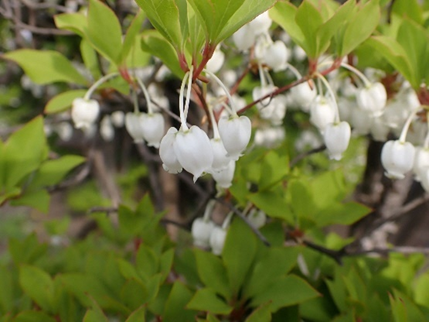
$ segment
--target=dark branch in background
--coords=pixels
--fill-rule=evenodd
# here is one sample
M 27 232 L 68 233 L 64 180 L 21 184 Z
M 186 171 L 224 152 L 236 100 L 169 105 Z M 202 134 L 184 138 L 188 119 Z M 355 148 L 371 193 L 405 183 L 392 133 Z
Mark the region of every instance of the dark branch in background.
M 291 168 L 292 168 L 298 164 L 301 161 L 307 157 L 313 154 L 315 154 L 323 151 L 326 150 L 326 146 L 324 145 L 321 146 L 302 153 L 298 155 L 293 159 L 290 161 L 289 166 Z

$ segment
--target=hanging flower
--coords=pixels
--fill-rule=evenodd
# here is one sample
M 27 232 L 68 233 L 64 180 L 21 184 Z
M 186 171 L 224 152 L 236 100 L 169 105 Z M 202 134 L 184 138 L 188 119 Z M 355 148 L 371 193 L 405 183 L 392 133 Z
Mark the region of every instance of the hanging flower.
M 232 159 L 237 161 L 241 154 L 247 146 L 250 140 L 251 134 L 251 121 L 247 116 L 242 116 L 234 115 L 228 118 L 221 118 L 218 125 L 219 133 L 225 148 L 228 153 L 228 156 Z
M 351 133 L 351 129 L 349 123 L 342 121 L 344 122 L 330 124 L 326 126 L 324 134 L 324 141 L 330 155 L 330 159 L 339 160 L 342 158 L 342 153 L 348 148 Z
M 220 188 L 228 189 L 232 184 L 232 181 L 234 177 L 235 167 L 235 161 L 231 160 L 227 166 L 227 167 L 219 171 L 215 171 L 211 172 L 213 178 L 217 184 Z
M 212 252 L 216 255 L 221 255 L 224 246 L 227 233 L 226 229 L 221 228 L 223 227 L 215 226 L 212 231 L 211 233 L 209 242 L 212 249 Z
M 173 144 L 174 151 L 178 160 L 184 169 L 194 175 L 193 180 L 196 181 L 204 172 L 208 172 L 212 165 L 214 156 L 210 141 L 206 133 L 197 126 L 192 126 L 190 129 L 178 131 Z
M 220 138 L 214 138 L 210 140 L 210 142 L 212 146 L 214 158 L 213 159 L 212 168 L 211 172 L 214 172 L 222 170 L 226 168 L 230 162 L 231 158 L 227 156 L 227 152 Z
M 429 148 L 419 147 L 418 146 L 415 150 L 415 155 L 413 167 L 413 171 L 415 175 L 415 179 L 416 181 L 420 181 L 423 176 L 424 172 L 429 168 Z
M 398 140 L 395 141 L 391 140 L 386 142 L 382 149 L 381 158 L 382 163 L 386 171 L 386 176 L 393 179 L 401 179 L 405 177 L 405 174 L 413 168 L 414 161 L 415 149 L 411 143 Z
M 215 227 L 214 223 L 212 221 L 203 219 L 204 218 L 198 218 L 196 219 L 195 219 L 192 225 L 191 231 L 195 247 L 196 246 L 206 248 L 210 246 L 210 239 L 212 232 Z
M 164 134 L 164 126 L 165 128 L 164 122 L 165 124 L 162 114 L 158 113 L 142 113 L 141 120 L 141 126 L 143 137 L 148 144 L 148 146 L 152 146 L 158 148 L 161 140 Z
M 136 143 L 143 143 L 144 141 L 143 119 L 144 117 L 143 113 L 131 113 L 131 112 L 126 114 L 125 119 L 125 126 L 127 130 L 127 131 L 133 139 L 135 144 Z
M 316 99 L 311 106 L 310 111 L 310 121 L 323 133 L 327 125 L 333 123 L 335 120 L 336 112 L 334 107 L 328 99 L 324 97 L 319 95 Z
M 159 154 L 162 161 L 164 170 L 168 172 L 174 174 L 182 172 L 182 166 L 179 161 L 174 150 L 173 145 L 175 141 L 177 132 L 177 128 L 171 127 L 161 141 L 159 150 Z
M 95 122 L 98 117 L 100 110 L 99 103 L 95 100 L 79 98 L 75 98 L 72 103 L 71 116 L 76 128 L 87 129 Z
M 358 90 L 356 97 L 358 106 L 363 110 L 369 112 L 374 115 L 381 115 L 383 110 L 386 105 L 387 97 L 387 93 L 385 88 L 383 84 L 379 82 L 371 84 Z

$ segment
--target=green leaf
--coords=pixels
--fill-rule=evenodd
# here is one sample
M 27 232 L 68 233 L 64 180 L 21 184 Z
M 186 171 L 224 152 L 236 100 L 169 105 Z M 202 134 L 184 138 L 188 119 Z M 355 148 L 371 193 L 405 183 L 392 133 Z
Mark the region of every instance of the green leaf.
M 176 52 L 172 45 L 163 37 L 162 37 L 160 33 L 155 30 L 147 30 L 142 33 L 142 40 L 141 45 L 143 50 L 159 58 L 177 77 L 182 78 L 184 73 L 180 66 Z
M 40 116 L 34 119 L 12 134 L 4 146 L 3 151 L 2 160 L 4 175 L 4 185 L 7 190 L 15 186 L 19 181 L 39 167 L 41 163 L 45 158 L 47 149 L 45 136 L 43 126 L 43 118 Z
M 221 314 L 228 315 L 232 310 L 232 308 L 220 299 L 213 290 L 205 288 L 203 289 L 199 289 L 195 294 L 190 301 L 186 306 L 186 308 L 194 310 L 203 311 L 209 312 L 215 314 Z
M 91 44 L 87 39 L 82 39 L 82 40 L 80 44 L 80 50 L 82 58 L 86 68 L 90 71 L 93 78 L 94 79 L 99 79 L 102 77 L 100 69 L 99 59 L 96 52 L 94 48 Z
M 139 33 L 145 18 L 145 14 L 141 9 L 134 18 L 126 33 L 124 40 L 124 43 L 122 48 L 121 57 L 121 62 L 124 62 L 127 57 L 129 54 L 132 48 L 135 44 L 135 40 Z
M 142 278 L 147 279 L 155 275 L 158 271 L 159 264 L 157 258 L 157 256 L 154 251 L 150 248 L 144 245 L 140 245 L 139 249 L 137 253 L 136 260 L 137 271 Z
M 0 289 L 2 290 L 0 293 L 0 313 L 12 312 L 14 305 L 15 297 L 17 292 L 17 288 L 15 285 L 15 280 L 13 275 L 11 271 L 4 266 L 0 266 Z
M 261 175 L 259 183 L 259 190 L 263 190 L 279 182 L 285 178 L 289 171 L 288 162 L 289 164 L 287 156 L 280 155 L 274 150 L 268 152 L 265 156 L 262 161 Z
M 46 252 L 47 248 L 47 244 L 40 244 L 35 234 L 34 233 L 29 235 L 23 240 L 19 240 L 13 238 L 9 240 L 9 252 L 11 255 L 13 260 L 16 265 L 21 264 L 32 264 L 43 256 Z
M 13 322 L 39 322 L 43 321 L 44 322 L 56 322 L 56 320 L 45 313 L 40 311 L 31 311 L 27 310 L 29 311 L 23 311 L 16 316 L 13 320 Z
M 245 0 L 240 7 L 232 16 L 227 22 L 226 26 L 223 26 L 222 30 L 218 36 L 212 41 L 216 44 L 224 40 L 229 37 L 239 29 L 247 23 L 251 21 L 259 15 L 271 8 L 278 0 Z M 233 2 L 233 0 L 226 0 L 229 2 Z M 225 0 L 220 0 L 221 2 L 225 2 Z M 204 0 L 209 1 L 211 0 Z
M 267 291 L 267 288 L 275 281 L 281 277 L 286 275 L 293 267 L 296 263 L 298 253 L 298 249 L 290 247 L 286 248 L 271 248 L 267 250 L 263 256 L 259 258 L 254 266 L 252 273 L 244 288 L 244 294 L 248 297 L 258 296 L 257 294 Z
M 68 59 L 58 52 L 54 51 L 43 51 L 28 49 L 21 49 L 3 54 L 3 57 L 11 60 L 17 63 L 25 72 L 32 81 L 40 85 L 56 82 L 63 82 L 74 83 L 82 85 L 86 85 L 87 83 L 86 79 L 76 70 Z
M 371 46 L 385 57 L 388 62 L 395 68 L 411 83 L 412 87 L 416 89 L 420 87 L 420 82 L 416 78 L 416 76 L 413 72 L 410 61 L 407 54 L 402 46 L 394 39 L 384 36 L 373 36 L 367 40 L 367 44 Z
M 114 12 L 99 0 L 90 0 L 89 2 L 88 17 L 88 27 L 86 31 L 88 38 L 94 47 L 106 58 L 117 64 L 120 64 L 122 45 L 122 33 L 120 24 Z
M 107 322 L 109 321 L 105 315 L 96 301 L 91 297 L 90 297 L 92 305 L 92 308 L 88 310 L 87 311 L 84 317 L 83 322 Z
M 54 284 L 50 276 L 44 271 L 37 267 L 26 265 L 20 266 L 19 275 L 19 281 L 21 286 L 26 294 L 44 310 L 51 313 L 55 313 L 53 311 L 54 289 Z
M 295 21 L 295 17 L 297 12 L 297 8 L 292 4 L 288 2 L 281 2 L 279 1 L 269 12 L 270 17 L 284 29 L 290 36 L 296 44 L 303 48 L 306 47 L 306 38 L 299 26 Z
M 371 212 L 371 209 L 361 204 L 354 202 L 349 202 L 349 203 L 333 205 L 329 208 L 325 209 L 317 214 L 318 219 L 316 223 L 318 227 L 323 227 L 334 224 L 345 225 L 350 225 L 354 223 Z
M 183 322 L 192 321 L 195 319 L 196 313 L 185 309 L 185 305 L 190 301 L 193 295 L 191 291 L 187 288 L 180 282 L 176 281 L 173 285 L 172 289 L 165 304 L 165 308 L 162 317 L 162 322 Z
M 342 57 L 348 54 L 367 39 L 368 39 L 379 24 L 380 15 L 379 0 L 372 0 L 362 7 L 360 11 L 356 14 L 351 19 L 348 23 L 341 42 L 340 50 L 338 54 L 339 57 Z
M 248 199 L 256 206 L 263 211 L 269 216 L 273 218 L 277 218 L 285 220 L 291 224 L 295 224 L 295 218 L 291 212 L 290 207 L 285 198 L 283 189 L 277 189 L 273 190 L 263 191 L 248 195 Z
M 182 25 L 183 21 L 183 17 L 180 17 L 179 12 L 179 6 L 183 0 L 136 0 L 137 3 L 147 15 L 150 21 L 155 28 L 174 48 L 176 52 L 181 52 L 182 46 L 184 39 L 182 35 L 186 26 Z
M 398 43 L 401 45 L 407 55 L 412 68 L 413 74 L 415 75 L 416 81 L 423 82 L 428 73 L 427 68 L 429 65 L 428 53 L 429 54 L 428 48 L 429 36 L 426 30 L 411 20 L 404 19 L 398 31 L 397 38 Z
M 271 301 L 271 311 L 275 313 L 279 308 L 298 304 L 318 296 L 320 294 L 314 289 L 304 280 L 294 275 L 289 275 L 289 276 L 280 278 L 266 287 L 266 290 L 257 294 L 251 301 L 251 305 L 255 307 Z
M 421 25 L 424 23 L 423 12 L 423 11 L 418 1 L 419 0 L 395 0 L 392 5 L 391 12 L 392 13 L 396 14 L 402 17 L 407 17 L 413 20 L 417 23 Z
M 129 316 L 125 322 L 144 322 L 146 321 L 145 317 L 146 313 L 146 307 L 144 306 L 142 306 L 136 310 Z
M 49 193 L 45 190 L 38 190 L 34 191 L 30 191 L 26 192 L 17 199 L 11 200 L 10 204 L 14 206 L 28 206 L 38 210 L 43 213 L 47 214 L 49 210 L 50 201 L 50 197 Z
M 237 294 L 244 282 L 250 269 L 256 254 L 257 246 L 257 240 L 255 235 L 243 221 L 238 219 L 233 221 L 228 231 L 222 254 L 222 258 L 227 271 L 230 286 L 233 293 Z
M 316 58 L 322 53 L 319 52 L 318 43 L 317 32 L 324 22 L 320 13 L 315 6 L 308 1 L 303 1 L 296 12 L 295 20 L 304 35 L 305 41 L 303 48 L 307 54 L 311 58 Z
M 271 312 L 270 308 L 271 304 L 269 301 L 268 303 L 264 304 L 259 307 L 254 311 L 252 313 L 248 318 L 246 318 L 245 322 L 268 322 L 272 321 L 271 318 Z
M 65 13 L 63 14 L 59 14 L 54 16 L 54 18 L 55 24 L 58 29 L 62 29 L 69 30 L 76 33 L 77 34 L 82 37 L 84 37 L 86 28 L 87 28 L 87 20 L 85 15 L 81 13 Z
M 72 103 L 75 98 L 83 97 L 86 92 L 86 90 L 71 90 L 69 91 L 63 92 L 50 99 L 46 105 L 44 111 L 45 114 L 51 114 L 63 112 L 69 108 L 70 108 Z
M 42 163 L 39 169 L 30 183 L 30 187 L 41 187 L 52 186 L 58 184 L 62 180 L 63 180 L 67 173 L 77 166 L 81 164 L 87 160 L 83 157 L 75 155 L 66 155 L 54 160 L 48 160 Z
M 197 266 L 198 274 L 201 280 L 205 285 L 206 287 L 210 288 L 228 300 L 231 298 L 231 290 L 229 286 L 228 278 L 225 267 L 222 262 L 218 257 L 211 253 L 196 249 L 194 250 Z

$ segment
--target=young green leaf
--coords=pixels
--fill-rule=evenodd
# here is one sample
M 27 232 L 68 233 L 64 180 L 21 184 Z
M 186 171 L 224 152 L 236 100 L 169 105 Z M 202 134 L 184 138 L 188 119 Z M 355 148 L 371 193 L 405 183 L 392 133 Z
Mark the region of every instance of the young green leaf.
M 91 43 L 87 39 L 83 38 L 80 44 L 80 52 L 84 63 L 86 68 L 90 71 L 93 78 L 93 79 L 97 80 L 97 79 L 101 78 L 101 74 L 99 60 L 97 53 Z
M 49 193 L 45 190 L 37 190 L 35 191 L 28 191 L 21 195 L 17 198 L 10 201 L 11 205 L 16 206 L 26 206 L 31 207 L 38 210 L 43 213 L 47 214 L 49 210 L 50 201 L 50 197 Z
M 318 9 L 312 4 L 308 1 L 303 1 L 296 12 L 295 21 L 300 28 L 304 36 L 305 40 L 303 49 L 306 51 L 307 55 L 311 58 L 316 58 L 322 54 L 319 50 L 319 42 L 317 34 L 318 29 L 322 26 L 324 22 L 322 17 Z
M 4 54 L 3 57 L 17 63 L 25 72 L 30 79 L 34 82 L 42 85 L 57 82 L 65 82 L 86 85 L 87 83 L 86 79 L 76 70 L 68 59 L 58 52 L 54 51 L 43 51 L 28 49 L 19 49 L 21 50 L 12 51 Z
M 45 114 L 50 114 L 59 113 L 64 111 L 70 108 L 72 103 L 75 98 L 83 97 L 86 92 L 86 90 L 71 90 L 69 91 L 63 92 L 50 99 L 46 105 L 44 111 Z
M 212 289 L 220 295 L 221 295 L 227 299 L 230 299 L 232 294 L 229 285 L 228 278 L 225 267 L 220 259 L 216 256 L 211 253 L 206 252 L 201 250 L 195 249 L 194 251 L 196 260 L 198 273 L 201 280 L 207 287 Z
M 423 11 L 421 6 L 418 1 L 419 0 L 395 0 L 392 5 L 391 12 L 392 14 L 396 14 L 402 17 L 407 17 L 411 19 L 417 23 L 421 25 L 424 23 Z
M 141 9 L 134 18 L 131 24 L 128 29 L 124 39 L 124 42 L 121 53 L 121 62 L 123 63 L 132 49 L 132 48 L 135 44 L 135 39 L 138 35 L 140 31 L 142 25 L 145 18 L 145 14 Z
M 205 288 L 203 289 L 199 289 L 195 294 L 190 301 L 186 306 L 186 308 L 194 310 L 204 311 L 209 312 L 215 314 L 225 314 L 223 315 L 229 314 L 232 310 L 232 308 L 219 298 L 214 291 L 210 289 Z
M 117 64 L 120 64 L 122 45 L 122 31 L 118 19 L 113 11 L 99 0 L 90 0 L 87 19 L 88 19 L 88 26 L 86 32 L 88 38 L 92 44 L 104 57 Z
M 54 16 L 54 18 L 55 24 L 58 29 L 62 29 L 69 30 L 76 33 L 77 34 L 82 37 L 86 36 L 85 35 L 85 31 L 87 27 L 87 20 L 85 15 L 81 13 L 67 13 L 63 14 L 59 14 Z

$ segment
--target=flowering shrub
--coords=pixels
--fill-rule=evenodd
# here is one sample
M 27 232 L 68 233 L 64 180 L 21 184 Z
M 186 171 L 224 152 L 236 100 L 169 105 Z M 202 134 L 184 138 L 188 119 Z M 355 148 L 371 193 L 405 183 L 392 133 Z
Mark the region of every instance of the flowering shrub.
M 428 321 L 427 289 L 429 276 L 424 267 L 426 248 L 393 245 L 388 238 L 401 228 L 395 222 L 428 200 L 423 195 L 429 188 L 429 140 L 427 108 L 429 104 L 429 55 L 428 6 L 415 0 L 334 1 L 234 0 L 135 0 L 124 11 L 119 2 L 91 0 L 87 3 L 15 4 L 7 0 L 1 10 L 9 21 L 1 29 L 15 28 L 18 39 L 27 37 L 33 48 L 24 42 L 0 55 L 14 76 L 24 71 L 22 87 L 43 102 L 43 111 L 25 113 L 35 118 L 0 139 L 0 204 L 7 214 L 16 205 L 52 215 L 57 191 L 70 202 L 56 221 L 48 222 L 42 232 L 10 237 L 0 261 L 0 321 L 249 321 Z M 53 13 L 52 28 L 24 24 L 15 11 L 23 9 L 34 20 Z M 74 237 L 68 230 L 76 224 L 75 213 L 85 213 L 86 224 Z M 362 159 L 368 141 L 367 162 Z M 55 41 L 40 35 L 55 34 Z

